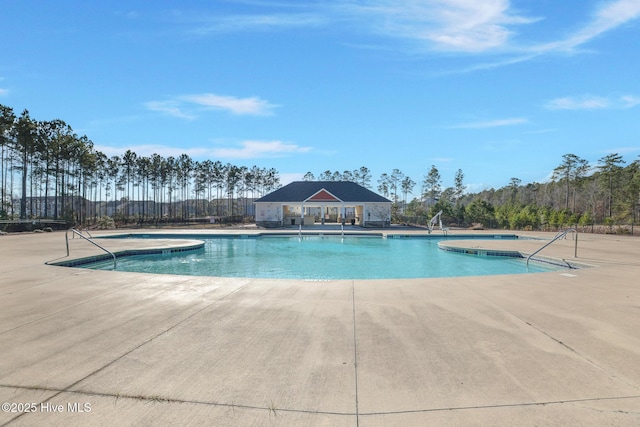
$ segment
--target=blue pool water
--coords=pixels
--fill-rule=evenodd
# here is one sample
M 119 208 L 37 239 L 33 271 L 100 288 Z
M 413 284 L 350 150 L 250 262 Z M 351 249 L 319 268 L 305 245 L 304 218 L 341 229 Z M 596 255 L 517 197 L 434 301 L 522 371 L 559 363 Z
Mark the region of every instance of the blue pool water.
M 125 257 L 118 260 L 116 271 L 206 276 L 265 278 L 289 278 L 315 280 L 358 279 L 421 278 L 533 273 L 557 270 L 554 266 L 530 263 L 528 267 L 522 258 L 476 256 L 438 250 L 437 239 L 405 238 L 401 239 L 370 237 L 310 236 L 296 237 L 286 236 L 282 237 L 236 238 L 217 238 L 205 239 L 204 249 L 167 255 L 144 255 Z M 111 260 L 87 265 L 83 267 L 110 270 L 114 268 Z

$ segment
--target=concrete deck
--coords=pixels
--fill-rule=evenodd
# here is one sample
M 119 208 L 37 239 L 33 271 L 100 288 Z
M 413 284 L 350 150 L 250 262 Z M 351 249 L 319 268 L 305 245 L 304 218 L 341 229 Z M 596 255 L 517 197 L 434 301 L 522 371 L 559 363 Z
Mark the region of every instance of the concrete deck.
M 408 426 L 512 425 L 640 426 L 640 242 L 637 238 L 580 234 L 578 260 L 594 268 L 537 274 L 437 279 L 321 281 L 246 279 L 169 276 L 89 270 L 44 265 L 66 256 L 64 232 L 0 236 L 0 402 L 8 402 L 0 413 L 0 425 L 22 426 L 193 425 L 240 426 Z M 543 243 L 529 240 L 504 240 L 455 242 L 462 247 L 513 250 L 530 253 Z M 110 250 L 176 245 L 171 240 L 106 240 L 99 241 Z M 555 243 L 542 253 L 547 256 L 573 259 L 573 236 Z M 73 257 L 96 255 L 100 251 L 78 238 L 69 241 Z M 553 235 L 534 234 L 547 239 Z

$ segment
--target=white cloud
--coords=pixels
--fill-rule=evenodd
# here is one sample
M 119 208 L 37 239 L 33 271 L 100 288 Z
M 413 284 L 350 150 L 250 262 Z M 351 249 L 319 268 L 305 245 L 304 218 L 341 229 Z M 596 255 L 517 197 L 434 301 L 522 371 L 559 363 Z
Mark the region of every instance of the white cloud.
M 282 8 L 284 12 L 276 13 L 218 16 L 205 16 L 179 17 L 195 22 L 194 28 L 190 33 L 204 36 L 212 34 L 246 31 L 262 31 L 317 28 L 330 26 L 340 26 L 369 32 L 379 35 L 418 42 L 422 48 L 464 52 L 481 52 L 503 46 L 513 34 L 512 27 L 534 22 L 538 19 L 518 15 L 510 11 L 510 0 L 347 0 L 338 2 L 298 3 L 251 2 L 256 6 Z
M 628 96 L 621 96 L 620 100 L 625 109 L 626 108 L 631 108 L 635 106 L 640 104 L 640 97 L 636 96 L 626 95 Z
M 432 162 L 439 163 L 450 163 L 454 161 L 455 160 L 454 158 L 442 157 L 432 157 L 428 159 Z
M 469 184 L 465 184 L 465 193 L 471 193 L 469 194 L 477 193 L 493 188 L 485 183 L 471 183 Z
M 452 129 L 475 129 L 490 128 L 508 126 L 518 125 L 528 123 L 528 119 L 524 118 L 511 118 L 509 119 L 503 119 L 487 121 L 477 122 L 473 122 L 456 125 L 449 127 Z
M 150 101 L 143 104 L 150 110 L 161 112 L 174 117 L 192 120 L 196 118 L 196 116 L 182 111 L 178 102 L 174 101 Z
M 568 110 L 589 109 L 595 109 L 608 108 L 610 104 L 608 100 L 605 98 L 593 96 L 583 96 L 581 97 L 568 97 L 553 99 L 546 104 L 546 108 L 553 110 L 564 109 Z
M 598 10 L 597 10 L 591 22 L 587 24 L 584 28 L 567 41 L 570 47 L 582 44 L 606 32 L 640 16 L 640 0 L 619 0 L 606 4 Z
M 544 53 L 554 51 L 570 51 L 590 41 L 595 38 L 628 22 L 637 19 L 640 15 L 640 0 L 616 0 L 605 3 L 593 13 L 591 20 L 567 38 L 553 42 L 534 46 L 532 50 Z
M 187 148 L 173 147 L 156 144 L 140 144 L 142 145 L 119 146 L 95 145 L 96 150 L 100 151 L 109 157 L 114 156 L 122 156 L 128 149 L 134 152 L 139 156 L 148 157 L 155 153 L 156 153 L 166 158 L 171 156 L 178 157 L 183 154 L 186 154 L 193 158 L 202 158 L 207 156 L 210 154 L 208 149 L 202 148 Z
M 9 94 L 9 90 L 4 88 L 0 88 L 0 96 L 7 96 Z
M 509 12 L 509 0 L 390 0 L 368 0 L 341 8 L 353 15 L 358 15 L 362 21 L 368 22 L 369 27 L 378 34 L 403 38 L 427 43 L 430 47 L 441 50 L 467 52 L 480 52 L 501 47 L 506 44 L 512 33 L 510 27 L 534 22 L 538 19 L 514 15 Z
M 475 64 L 458 70 L 453 71 L 449 71 L 441 74 L 460 74 L 472 72 L 477 71 L 488 70 L 492 69 L 524 62 L 528 61 L 539 56 L 538 54 L 528 54 L 528 55 L 513 57 L 498 61 Z
M 295 181 L 299 181 L 303 180 L 305 173 L 281 173 L 280 175 L 279 173 L 280 180 L 280 184 L 283 185 L 283 186 Z
M 226 110 L 239 115 L 267 115 L 272 114 L 272 110 L 277 106 L 257 97 L 243 98 L 238 98 L 230 96 L 225 96 L 208 93 L 203 94 L 189 95 L 180 97 L 181 100 L 208 108 Z
M 311 147 L 302 147 L 296 144 L 279 141 L 244 141 L 239 143 L 237 147 L 215 148 L 210 148 L 196 147 L 190 148 L 174 147 L 157 144 L 146 144 L 123 146 L 95 145 L 95 148 L 110 157 L 116 155 L 120 156 L 128 150 L 130 150 L 141 156 L 150 156 L 155 153 L 165 157 L 173 156 L 178 157 L 184 153 L 195 159 L 209 158 L 210 159 L 243 159 L 266 158 L 284 157 L 294 154 L 305 153 L 311 151 Z
M 169 100 L 161 101 L 150 101 L 143 104 L 148 110 L 160 112 L 175 117 L 190 120 L 198 119 L 198 113 L 205 109 L 225 110 L 237 115 L 269 115 L 273 114 L 273 110 L 278 106 L 258 97 L 240 98 L 229 96 L 218 95 L 210 93 L 204 93 L 202 94 L 196 94 L 179 96 Z
M 228 159 L 243 159 L 273 157 L 281 157 L 292 154 L 309 152 L 312 147 L 301 147 L 295 144 L 287 143 L 280 141 L 245 141 L 240 144 L 240 147 L 230 148 L 217 148 L 211 151 L 213 156 Z
M 190 32 L 202 36 L 215 33 L 222 33 L 246 31 L 259 31 L 280 30 L 294 28 L 299 28 L 308 29 L 312 27 L 326 24 L 326 19 L 320 15 L 308 13 L 293 13 L 289 14 L 240 15 L 220 17 L 205 18 L 205 22 Z
M 195 16 L 190 18 L 196 28 L 193 32 L 201 35 L 230 32 L 301 29 L 332 27 L 370 33 L 385 38 L 392 38 L 408 42 L 419 50 L 467 53 L 498 53 L 510 55 L 495 62 L 468 67 L 463 72 L 494 68 L 527 61 L 542 55 L 557 52 L 572 52 L 582 45 L 603 34 L 640 17 L 640 0 L 599 0 L 590 18 L 566 37 L 549 42 L 517 43 L 518 28 L 541 21 L 541 17 L 529 16 L 513 7 L 512 0 L 344 0 L 339 2 L 314 2 L 308 3 L 251 1 L 251 5 L 269 8 L 280 8 L 279 13 L 217 16 L 209 17 Z M 371 43 L 349 45 L 371 47 Z
M 617 97 L 606 97 L 587 95 L 576 97 L 569 97 L 557 98 L 550 101 L 545 105 L 546 108 L 552 110 L 582 110 L 605 109 L 611 108 L 614 109 L 623 109 L 635 107 L 635 106 L 640 104 L 640 97 L 628 95 Z
M 640 17 L 640 0 L 615 0 L 602 3 L 592 14 L 591 19 L 567 37 L 548 43 L 540 43 L 527 46 L 520 46 L 514 45 L 506 49 L 521 55 L 515 59 L 503 60 L 494 64 L 482 64 L 476 69 L 486 69 L 529 60 L 541 55 L 556 52 L 570 52 L 604 34 Z M 515 23 L 530 23 L 536 21 L 519 18 L 515 18 Z M 505 11 L 509 1 L 505 1 L 503 6 Z M 499 20 L 500 15 L 496 13 L 495 17 Z M 495 12 L 500 10 L 494 7 Z
M 514 55 L 513 57 L 476 65 L 457 71 L 457 73 L 462 73 L 495 68 L 528 61 L 543 55 L 561 52 L 574 52 L 579 48 L 594 39 L 640 17 L 640 0 L 615 0 L 611 1 L 600 2 L 600 7 L 593 11 L 590 19 L 566 37 L 551 42 L 520 45 L 505 37 L 502 41 L 502 51 Z M 527 23 L 534 22 L 534 19 L 527 20 L 525 17 L 522 22 Z M 501 39 L 495 38 L 496 43 Z M 520 23 L 516 18 L 515 23 Z

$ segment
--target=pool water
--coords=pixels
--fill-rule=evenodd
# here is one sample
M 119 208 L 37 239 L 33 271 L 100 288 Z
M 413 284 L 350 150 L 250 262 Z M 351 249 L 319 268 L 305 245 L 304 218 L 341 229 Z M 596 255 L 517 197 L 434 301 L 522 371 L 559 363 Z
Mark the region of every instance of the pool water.
M 422 278 L 534 273 L 551 271 L 560 269 L 551 265 L 532 263 L 527 267 L 525 261 L 520 258 L 475 256 L 439 250 L 437 246 L 438 240 L 413 238 L 387 239 L 376 237 L 305 236 L 266 237 L 254 238 L 217 238 L 205 239 L 204 249 L 167 255 L 145 255 L 125 257 L 118 260 L 116 271 L 205 276 L 263 278 L 283 278 L 316 280 L 357 279 Z M 110 270 L 114 268 L 111 260 L 84 265 L 88 268 Z

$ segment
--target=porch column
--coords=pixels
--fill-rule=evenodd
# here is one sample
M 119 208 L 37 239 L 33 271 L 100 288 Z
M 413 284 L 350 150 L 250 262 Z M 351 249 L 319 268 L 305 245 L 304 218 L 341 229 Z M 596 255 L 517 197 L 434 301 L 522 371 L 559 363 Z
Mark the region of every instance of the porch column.
M 284 209 L 284 203 L 281 203 L 279 210 L 279 212 L 275 215 L 280 218 L 279 219 L 281 224 L 281 226 L 285 226 Z M 277 217 L 276 219 L 278 219 Z

